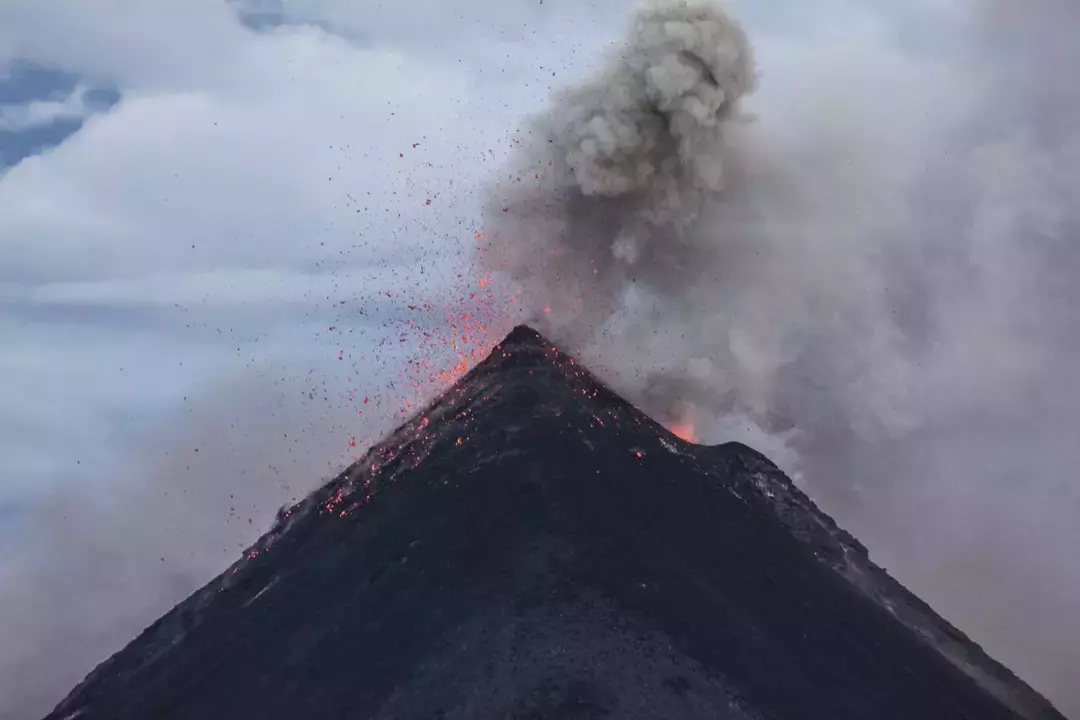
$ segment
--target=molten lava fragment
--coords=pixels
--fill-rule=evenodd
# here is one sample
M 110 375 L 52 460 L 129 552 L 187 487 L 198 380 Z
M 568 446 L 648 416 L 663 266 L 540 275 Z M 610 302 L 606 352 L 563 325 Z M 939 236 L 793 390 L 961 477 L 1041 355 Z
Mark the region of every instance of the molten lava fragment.
M 682 421 L 670 426 L 670 432 L 686 442 L 696 443 L 698 440 L 694 424 L 689 421 Z

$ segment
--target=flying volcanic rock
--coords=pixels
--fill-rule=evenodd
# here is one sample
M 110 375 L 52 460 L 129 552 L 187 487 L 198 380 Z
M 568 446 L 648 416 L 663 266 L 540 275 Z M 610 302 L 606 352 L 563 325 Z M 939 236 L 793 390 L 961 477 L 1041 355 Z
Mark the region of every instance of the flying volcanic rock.
M 867 551 L 826 517 L 769 461 L 743 445 L 697 446 L 684 442 L 628 404 L 534 331 L 521 326 L 439 400 L 375 447 L 359 462 L 296 506 L 282 511 L 275 525 L 237 564 L 172 610 L 96 670 L 48 716 L 51 720 L 260 718 L 325 719 L 728 718 L 912 720 L 945 719 L 1063 718 L 1047 702 L 868 560 Z

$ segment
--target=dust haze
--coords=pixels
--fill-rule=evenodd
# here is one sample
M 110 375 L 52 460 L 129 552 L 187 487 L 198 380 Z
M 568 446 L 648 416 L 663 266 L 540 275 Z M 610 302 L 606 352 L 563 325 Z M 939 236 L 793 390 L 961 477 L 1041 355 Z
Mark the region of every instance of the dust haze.
M 740 439 L 766 452 L 870 548 L 874 558 L 1068 713 L 1080 716 L 1080 566 L 1070 558 L 1080 543 L 1080 488 L 1077 483 L 1080 383 L 1072 369 L 1080 338 L 1077 235 L 1080 226 L 1080 94 L 1068 74 L 1080 60 L 1069 31 L 1080 23 L 1080 5 L 1062 0 L 969 4 L 956 23 L 920 48 L 836 46 L 781 78 L 757 72 L 752 43 L 731 13 L 712 2 L 650 2 L 633 18 L 629 34 L 592 78 L 554 95 L 549 107 L 522 126 L 518 152 L 492 185 L 487 224 L 476 262 L 523 292 L 526 319 L 581 356 L 615 387 L 662 421 L 692 423 L 703 442 Z

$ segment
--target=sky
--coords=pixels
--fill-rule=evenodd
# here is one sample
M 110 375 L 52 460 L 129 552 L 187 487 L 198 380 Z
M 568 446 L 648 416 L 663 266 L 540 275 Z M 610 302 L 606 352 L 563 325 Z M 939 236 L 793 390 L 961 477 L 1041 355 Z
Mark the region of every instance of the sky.
M 15 0 L 0 5 L 0 340 L 0 636 L 0 707 L 0 719 L 41 715 L 103 658 L 230 563 L 268 526 L 276 509 L 327 479 L 420 401 L 407 362 L 419 352 L 418 328 L 445 325 L 446 308 L 476 288 L 468 263 L 493 178 L 504 172 L 524 117 L 543 110 L 551 92 L 593 73 L 605 48 L 625 34 L 631 0 L 473 0 L 414 2 L 331 0 Z M 1080 697 L 1070 681 L 1080 670 L 1080 573 L 1064 566 L 1080 539 L 1080 499 L 1072 473 L 1079 392 L 1061 355 L 1080 340 L 1071 312 L 1071 247 L 1018 167 L 1055 179 L 1067 165 L 1026 149 L 1056 144 L 1054 124 L 1031 121 L 1080 107 L 1031 85 L 1031 67 L 1047 88 L 1057 88 L 1063 50 L 1047 24 L 1016 22 L 1016 4 L 910 0 L 738 0 L 733 6 L 756 48 L 762 79 L 749 108 L 796 149 L 840 153 L 857 139 L 868 154 L 887 137 L 889 166 L 941 206 L 905 227 L 925 239 L 897 260 L 915 278 L 901 307 L 916 319 L 930 305 L 957 342 L 927 355 L 914 426 L 881 435 L 838 433 L 803 445 L 767 432 L 749 436 L 869 546 L 876 559 L 1069 713 L 1080 714 Z M 983 224 L 1009 227 L 993 213 L 1027 192 L 1058 253 L 1033 255 L 987 231 L 994 253 L 971 254 L 953 271 L 949 194 L 957 168 L 942 157 L 969 151 L 977 134 L 1024 136 L 980 155 L 989 202 Z M 720 418 L 704 431 L 711 442 L 742 436 L 742 418 Z M 993 122 L 962 123 L 990 98 Z M 808 246 L 801 268 L 837 258 Z M 1046 19 L 1064 7 L 1059 0 L 1038 0 Z M 1016 308 L 1062 322 L 1035 324 Z M 823 400 L 808 417 L 837 410 Z M 825 98 L 804 111 L 808 94 Z

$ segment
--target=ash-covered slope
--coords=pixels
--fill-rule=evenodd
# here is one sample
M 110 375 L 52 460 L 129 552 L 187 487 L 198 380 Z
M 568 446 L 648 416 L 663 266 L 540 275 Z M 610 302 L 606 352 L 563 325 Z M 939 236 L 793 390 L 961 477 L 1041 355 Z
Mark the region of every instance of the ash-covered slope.
M 319 718 L 772 718 L 793 719 L 1062 718 L 1049 704 L 870 562 L 864 549 L 815 507 L 766 459 L 738 443 L 706 448 L 684 443 L 622 400 L 529 328 L 519 328 L 452 390 L 336 479 L 285 513 L 240 562 L 170 612 L 88 677 L 48 718 L 104 719 Z

